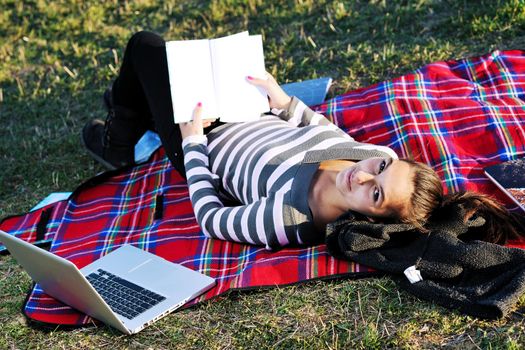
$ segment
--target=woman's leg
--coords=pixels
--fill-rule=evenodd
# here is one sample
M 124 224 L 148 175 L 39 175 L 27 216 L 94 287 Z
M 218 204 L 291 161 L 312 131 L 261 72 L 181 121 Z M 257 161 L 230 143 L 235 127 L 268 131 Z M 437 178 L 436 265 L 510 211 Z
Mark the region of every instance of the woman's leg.
M 173 116 L 165 46 L 165 41 L 159 36 L 150 32 L 140 32 L 133 35 L 127 45 L 119 74 L 112 87 L 110 107 L 111 121 L 106 123 L 105 137 L 109 135 L 109 143 L 105 155 L 112 155 L 111 148 L 124 150 L 126 145 L 128 150 L 119 153 L 125 158 L 129 160 L 129 155 L 123 153 L 133 150 L 135 144 L 147 129 L 153 129 L 158 133 L 167 154 L 172 164 L 181 174 L 185 174 L 182 154 L 180 130 L 173 120 Z
M 133 35 L 127 46 L 119 76 L 113 84 L 113 98 L 116 105 L 122 105 L 129 108 L 140 111 L 141 115 L 145 116 L 146 123 L 143 128 L 152 128 L 158 133 L 167 154 L 172 164 L 181 174 L 185 175 L 183 160 L 180 129 L 174 122 L 167 63 L 165 42 L 162 37 L 150 32 L 140 32 Z

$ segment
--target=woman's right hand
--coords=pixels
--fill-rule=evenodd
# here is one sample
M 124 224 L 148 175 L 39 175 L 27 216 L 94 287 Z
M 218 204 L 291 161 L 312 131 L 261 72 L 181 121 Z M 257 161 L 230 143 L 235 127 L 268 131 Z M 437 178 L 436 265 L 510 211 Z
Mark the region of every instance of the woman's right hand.
M 183 140 L 190 136 L 196 136 L 204 134 L 203 129 L 203 122 L 201 117 L 202 109 L 202 104 L 203 103 L 199 102 L 194 109 L 193 113 L 193 117 L 190 121 L 179 124 L 180 132 L 181 130 L 181 135 Z
M 285 109 L 287 108 L 291 101 L 291 97 L 287 95 L 284 91 L 279 85 L 273 76 L 266 71 L 267 79 L 260 79 L 248 76 L 246 78 L 248 82 L 254 85 L 262 88 L 266 91 L 269 98 L 270 108 Z

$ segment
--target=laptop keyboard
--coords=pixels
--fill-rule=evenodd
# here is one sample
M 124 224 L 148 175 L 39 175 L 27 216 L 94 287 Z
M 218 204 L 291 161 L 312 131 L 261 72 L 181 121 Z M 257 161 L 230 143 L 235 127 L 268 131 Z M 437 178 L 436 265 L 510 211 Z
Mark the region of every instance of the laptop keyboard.
M 149 309 L 155 305 L 166 299 L 165 297 L 132 283 L 102 269 L 96 271 L 86 276 L 87 279 L 94 288 L 111 308 L 114 312 L 127 318 L 132 319 Z

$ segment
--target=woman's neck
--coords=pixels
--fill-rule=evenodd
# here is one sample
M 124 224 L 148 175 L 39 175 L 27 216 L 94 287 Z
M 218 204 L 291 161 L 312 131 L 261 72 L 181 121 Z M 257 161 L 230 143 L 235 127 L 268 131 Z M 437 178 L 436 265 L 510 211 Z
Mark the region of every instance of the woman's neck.
M 337 160 L 330 160 L 322 162 L 312 181 L 308 197 L 308 203 L 313 216 L 314 224 L 319 232 L 324 232 L 327 224 L 333 221 L 345 212 L 346 209 L 337 204 L 342 202 L 340 200 L 341 195 L 337 189 L 335 183 L 338 172 L 353 164 L 351 161 Z

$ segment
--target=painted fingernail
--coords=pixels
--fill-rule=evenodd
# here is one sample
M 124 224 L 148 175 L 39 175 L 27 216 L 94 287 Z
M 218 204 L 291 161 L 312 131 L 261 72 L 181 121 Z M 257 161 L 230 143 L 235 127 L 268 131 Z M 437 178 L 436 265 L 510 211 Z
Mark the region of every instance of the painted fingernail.
M 199 101 L 197 104 L 198 107 L 201 107 L 202 105 L 201 101 L 200 103 Z
M 247 76 L 248 81 L 249 80 L 253 80 L 254 78 L 251 76 Z

